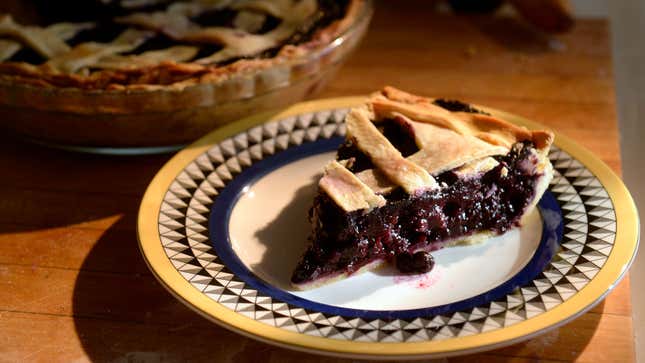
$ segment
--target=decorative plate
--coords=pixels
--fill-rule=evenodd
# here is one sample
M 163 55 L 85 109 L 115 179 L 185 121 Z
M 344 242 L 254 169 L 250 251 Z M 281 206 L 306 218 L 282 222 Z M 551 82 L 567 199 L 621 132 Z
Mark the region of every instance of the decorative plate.
M 345 98 L 302 103 L 275 114 L 265 114 L 247 118 L 213 132 L 177 154 L 159 171 L 146 192 L 139 211 L 138 230 L 141 251 L 154 274 L 173 295 L 200 314 L 234 331 L 276 345 L 318 353 L 352 357 L 411 358 L 433 358 L 491 349 L 524 340 L 570 321 L 595 305 L 616 285 L 630 265 L 638 244 L 638 217 L 631 197 L 618 177 L 588 151 L 559 134 L 549 156 L 557 172 L 536 211 L 523 221 L 523 227 L 478 245 L 448 248 L 434 253 L 436 267 L 426 275 L 399 275 L 387 268 L 362 274 L 310 291 L 293 291 L 289 285 L 290 274 L 307 243 L 309 227 L 306 217 L 323 165 L 331 159 L 345 132 L 343 120 L 349 106 L 360 104 L 362 98 Z M 511 114 L 484 108 L 490 112 L 532 129 L 541 125 Z

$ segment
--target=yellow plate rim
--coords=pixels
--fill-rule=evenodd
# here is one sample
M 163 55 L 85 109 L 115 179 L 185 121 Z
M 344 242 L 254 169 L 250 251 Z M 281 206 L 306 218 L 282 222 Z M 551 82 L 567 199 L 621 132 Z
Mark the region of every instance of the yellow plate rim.
M 555 144 L 580 162 L 597 177 L 611 198 L 616 214 L 616 239 L 612 250 L 605 264 L 598 273 L 583 289 L 561 304 L 551 310 L 511 326 L 470 336 L 458 337 L 440 341 L 385 343 L 346 341 L 306 335 L 270 326 L 232 311 L 211 299 L 191 285 L 174 267 L 164 252 L 158 231 L 158 218 L 163 197 L 174 179 L 188 164 L 214 144 L 259 124 L 282 119 L 293 115 L 330 109 L 351 107 L 363 103 L 366 97 L 345 97 L 304 102 L 288 107 L 282 111 L 265 113 L 245 118 L 213 131 L 178 153 L 160 169 L 147 188 L 140 206 L 137 224 L 137 231 L 140 249 L 149 268 L 166 289 L 186 305 L 200 314 L 224 327 L 246 336 L 279 346 L 308 352 L 354 358 L 404 359 L 415 358 L 437 358 L 477 352 L 505 346 L 524 340 L 560 326 L 579 316 L 599 302 L 613 289 L 624 276 L 635 255 L 639 239 L 639 222 L 636 207 L 629 192 L 619 177 L 590 151 L 569 138 L 556 132 Z M 530 129 L 545 129 L 545 126 L 517 115 L 487 107 L 477 106 L 493 114 Z

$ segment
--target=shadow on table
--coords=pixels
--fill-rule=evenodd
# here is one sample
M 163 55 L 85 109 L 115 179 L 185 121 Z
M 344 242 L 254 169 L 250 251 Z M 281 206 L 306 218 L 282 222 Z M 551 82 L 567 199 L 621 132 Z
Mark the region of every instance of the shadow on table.
M 92 361 L 129 362 L 181 362 L 185 361 L 252 362 L 267 361 L 270 356 L 278 356 L 280 361 L 300 362 L 315 359 L 310 355 L 290 351 L 251 340 L 229 331 L 205 319 L 182 304 L 163 288 L 148 271 L 139 252 L 134 231 L 123 233 L 124 229 L 133 223 L 134 215 L 127 215 L 106 231 L 86 258 L 75 283 L 73 298 L 73 311 L 75 327 L 82 346 Z M 105 261 L 115 261 L 111 272 L 96 271 L 94 267 L 104 265 Z
M 137 156 L 117 156 L 85 154 L 48 148 L 9 137 L 0 142 L 0 162 L 1 173 L 0 204 L 1 209 L 12 213 L 2 213 L 0 221 L 0 233 L 40 230 L 59 227 L 77 226 L 93 228 L 106 228 L 98 220 L 125 214 L 136 214 L 139 202 L 146 187 L 160 167 L 170 158 L 173 154 Z

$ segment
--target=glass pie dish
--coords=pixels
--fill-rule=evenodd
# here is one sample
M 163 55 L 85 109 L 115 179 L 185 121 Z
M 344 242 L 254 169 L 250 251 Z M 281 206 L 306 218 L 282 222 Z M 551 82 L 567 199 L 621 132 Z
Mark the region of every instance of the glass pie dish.
M 214 82 L 174 83 L 151 87 L 133 87 L 110 89 L 91 89 L 75 87 L 45 87 L 0 76 L 0 127 L 24 138 L 43 144 L 81 151 L 104 153 L 144 153 L 168 151 L 190 142 L 215 128 L 250 114 L 281 108 L 314 95 L 324 87 L 365 34 L 373 11 L 372 1 L 359 0 L 347 26 L 340 32 L 294 56 L 271 58 L 270 64 L 260 67 L 241 67 Z

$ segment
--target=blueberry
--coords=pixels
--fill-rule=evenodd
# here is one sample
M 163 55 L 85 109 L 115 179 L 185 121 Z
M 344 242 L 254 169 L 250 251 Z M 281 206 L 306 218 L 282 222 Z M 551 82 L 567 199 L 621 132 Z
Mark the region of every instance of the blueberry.
M 422 273 L 430 271 L 434 265 L 434 260 L 432 256 L 429 252 L 420 251 L 413 254 L 406 253 L 400 254 L 396 256 L 396 266 L 399 271 L 405 273 Z

